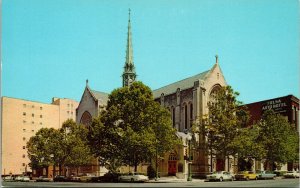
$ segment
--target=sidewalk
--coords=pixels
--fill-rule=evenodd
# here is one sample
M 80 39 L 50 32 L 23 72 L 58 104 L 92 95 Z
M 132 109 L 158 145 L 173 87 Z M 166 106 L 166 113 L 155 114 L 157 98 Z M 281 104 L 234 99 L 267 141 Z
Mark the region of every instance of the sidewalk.
M 180 179 L 174 176 L 170 176 L 166 177 L 157 178 L 159 179 L 156 182 L 155 179 L 152 179 L 147 182 L 150 183 L 167 183 L 182 182 L 187 182 L 187 179 Z M 204 179 L 192 179 L 192 182 L 204 182 Z

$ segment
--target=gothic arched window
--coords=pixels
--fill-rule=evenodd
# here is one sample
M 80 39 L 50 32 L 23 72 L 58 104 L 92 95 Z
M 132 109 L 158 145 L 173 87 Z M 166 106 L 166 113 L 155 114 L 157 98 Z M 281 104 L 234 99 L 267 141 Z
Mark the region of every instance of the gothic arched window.
M 91 114 L 87 111 L 85 111 L 82 115 L 80 121 L 80 123 L 88 127 L 90 125 L 91 125 L 92 122 L 92 118 Z

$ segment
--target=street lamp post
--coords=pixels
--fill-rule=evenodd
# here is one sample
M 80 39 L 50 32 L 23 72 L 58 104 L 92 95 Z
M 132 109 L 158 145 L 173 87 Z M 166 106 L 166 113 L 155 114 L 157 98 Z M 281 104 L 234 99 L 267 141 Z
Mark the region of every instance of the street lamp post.
M 189 154 L 188 159 L 188 174 L 187 181 L 192 181 L 191 170 L 191 141 L 192 137 L 189 135 L 187 136 L 188 144 L 188 150 L 189 148 L 188 156 Z
M 158 142 L 156 139 L 156 163 L 155 176 L 155 181 L 158 181 L 158 147 L 157 149 L 158 145 L 157 147 L 158 143 Z

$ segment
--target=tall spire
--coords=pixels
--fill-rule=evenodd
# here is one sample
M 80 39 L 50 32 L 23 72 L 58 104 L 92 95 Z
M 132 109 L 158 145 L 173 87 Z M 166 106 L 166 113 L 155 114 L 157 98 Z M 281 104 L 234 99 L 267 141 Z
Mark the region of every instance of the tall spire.
M 130 14 L 131 10 L 129 9 L 128 27 L 127 37 L 126 54 L 126 58 L 123 75 L 122 74 L 123 80 L 123 87 L 125 86 L 129 86 L 134 80 L 135 82 L 136 76 L 135 69 L 133 59 L 133 53 L 132 42 L 131 29 L 131 25 Z

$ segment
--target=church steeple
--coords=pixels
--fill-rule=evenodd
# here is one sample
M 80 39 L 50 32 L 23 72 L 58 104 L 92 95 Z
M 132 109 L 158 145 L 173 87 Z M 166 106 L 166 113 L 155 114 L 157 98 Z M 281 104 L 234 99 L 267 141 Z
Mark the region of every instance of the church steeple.
M 134 82 L 136 78 L 136 74 L 133 59 L 133 51 L 132 44 L 131 27 L 130 12 L 130 8 L 129 11 L 128 28 L 127 38 L 126 53 L 126 59 L 123 74 L 122 73 L 123 81 L 123 88 L 124 86 L 128 86 L 133 82 Z

